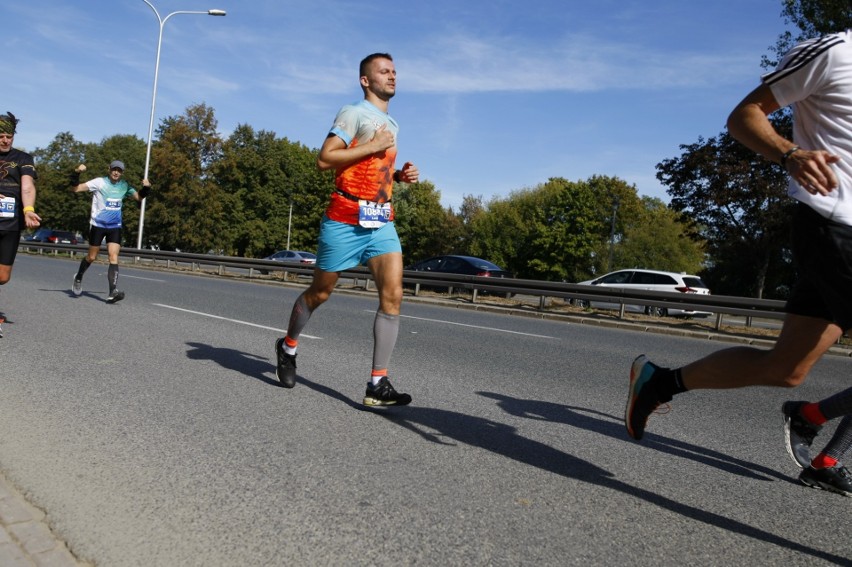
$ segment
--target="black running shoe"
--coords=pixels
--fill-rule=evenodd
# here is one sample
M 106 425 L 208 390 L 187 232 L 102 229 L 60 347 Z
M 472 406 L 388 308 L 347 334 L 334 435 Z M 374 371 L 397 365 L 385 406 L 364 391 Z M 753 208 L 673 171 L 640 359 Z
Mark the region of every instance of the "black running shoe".
M 787 401 L 782 406 L 782 412 L 784 416 L 784 427 L 787 452 L 799 467 L 807 469 L 811 463 L 810 449 L 816 436 L 822 428 L 822 426 L 812 424 L 802 417 L 800 413 L 801 408 L 808 402 L 802 401 Z
M 279 338 L 276 342 L 275 347 L 277 362 L 276 375 L 282 385 L 287 388 L 293 388 L 296 383 L 296 355 L 289 355 L 284 350 L 284 338 Z
M 107 299 L 107 303 L 115 303 L 124 299 L 125 298 L 125 294 L 123 291 L 113 290 L 109 295 Z
M 368 382 L 363 404 L 367 406 L 377 406 L 408 405 L 412 400 L 410 395 L 403 393 L 398 393 L 391 384 L 387 377 L 383 377 L 375 387 L 371 382 Z
M 82 279 L 75 275 L 72 284 L 72 293 L 76 296 L 80 296 L 82 292 Z
M 804 484 L 811 487 L 825 490 L 845 496 L 852 497 L 852 473 L 843 466 L 839 465 L 835 467 L 816 469 L 809 466 L 803 470 L 798 479 Z
M 629 436 L 636 440 L 641 440 L 649 417 L 661 404 L 670 401 L 670 399 L 663 400 L 650 383 L 651 379 L 658 368 L 645 355 L 641 355 L 634 360 L 631 367 L 628 398 L 625 410 L 625 423 Z

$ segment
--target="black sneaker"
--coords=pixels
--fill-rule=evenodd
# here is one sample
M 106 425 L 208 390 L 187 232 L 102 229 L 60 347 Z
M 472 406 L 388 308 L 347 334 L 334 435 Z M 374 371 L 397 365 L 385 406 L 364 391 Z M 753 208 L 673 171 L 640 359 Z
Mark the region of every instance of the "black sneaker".
M 363 404 L 367 406 L 377 406 L 408 405 L 412 400 L 410 395 L 403 393 L 398 393 L 391 384 L 387 377 L 383 377 L 376 386 L 372 385 L 372 382 L 368 382 Z
M 82 278 L 78 278 L 75 274 L 72 284 L 72 293 L 76 296 L 80 296 L 82 292 Z
M 125 294 L 123 291 L 113 290 L 109 295 L 107 299 L 107 303 L 115 303 L 124 299 L 125 298 Z
M 649 417 L 661 404 L 670 401 L 670 399 L 661 400 L 659 395 L 650 384 L 652 378 L 658 367 L 649 361 L 645 355 L 641 355 L 634 360 L 631 367 L 628 398 L 625 410 L 625 423 L 629 436 L 636 440 L 641 440 Z
M 275 347 L 277 362 L 276 375 L 282 385 L 287 388 L 293 388 L 296 383 L 296 355 L 289 355 L 284 350 L 284 338 L 279 338 L 276 342 Z
M 825 490 L 849 497 L 852 497 L 852 473 L 843 466 L 839 465 L 835 467 L 816 469 L 810 466 L 804 469 L 798 479 L 804 484 L 811 487 Z
M 809 402 L 801 401 L 787 401 L 782 406 L 782 411 L 784 418 L 785 439 L 787 451 L 795 463 L 802 468 L 807 468 L 811 465 L 810 449 L 816 436 L 823 426 L 812 424 L 801 416 L 800 408 Z

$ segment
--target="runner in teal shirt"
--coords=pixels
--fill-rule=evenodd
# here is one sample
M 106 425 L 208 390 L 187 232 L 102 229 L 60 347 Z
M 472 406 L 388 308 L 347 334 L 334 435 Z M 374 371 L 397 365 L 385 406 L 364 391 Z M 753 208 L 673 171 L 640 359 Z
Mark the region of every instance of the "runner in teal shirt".
M 142 181 L 143 188 L 138 192 L 122 179 L 125 167 L 123 162 L 116 160 L 110 164 L 109 174 L 80 184 L 80 174 L 86 170 L 85 164 L 78 166 L 72 174 L 70 180 L 71 190 L 76 193 L 87 191 L 93 193 L 89 239 L 89 252 L 81 261 L 79 268 L 73 279 L 72 291 L 76 297 L 82 294 L 82 279 L 85 272 L 96 259 L 102 242 L 106 239 L 109 262 L 108 276 L 109 288 L 108 303 L 114 303 L 123 299 L 126 293 L 117 289 L 118 269 L 118 262 L 121 244 L 122 212 L 124 198 L 128 196 L 139 202 L 146 197 L 151 187 L 147 178 Z

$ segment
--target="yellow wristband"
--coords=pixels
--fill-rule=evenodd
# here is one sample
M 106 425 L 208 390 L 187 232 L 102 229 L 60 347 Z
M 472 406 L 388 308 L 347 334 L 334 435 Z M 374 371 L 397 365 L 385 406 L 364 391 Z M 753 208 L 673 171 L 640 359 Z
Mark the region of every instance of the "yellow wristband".
M 33 206 L 28 206 L 24 207 L 23 211 L 25 214 L 29 212 L 34 212 L 35 210 Z

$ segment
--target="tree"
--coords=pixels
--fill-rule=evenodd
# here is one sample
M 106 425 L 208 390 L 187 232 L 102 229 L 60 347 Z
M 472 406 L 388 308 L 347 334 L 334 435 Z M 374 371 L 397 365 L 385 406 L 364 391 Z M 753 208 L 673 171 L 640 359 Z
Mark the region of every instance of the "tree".
M 638 222 L 643 209 L 635 187 L 616 177 L 596 175 L 587 180 L 590 189 L 595 196 L 594 205 L 595 210 L 594 214 L 599 222 L 595 238 L 595 244 L 588 265 L 584 271 L 577 274 L 577 279 L 582 280 L 620 268 L 637 266 L 634 259 L 625 256 L 622 251 L 627 227 L 633 222 Z M 646 266 L 652 268 L 656 266 Z
M 456 248 L 460 239 L 462 229 L 461 224 L 451 210 L 443 208 L 440 202 L 441 195 L 430 181 L 408 184 L 396 184 L 393 193 L 396 229 L 400 237 L 405 257 L 411 261 L 418 261 L 433 256 L 462 251 Z
M 595 203 L 596 197 L 588 183 L 568 181 L 562 178 L 550 178 L 548 182 L 531 189 L 514 192 L 506 199 L 493 199 L 487 206 L 485 211 L 474 216 L 471 222 L 472 230 L 471 253 L 489 260 L 511 271 L 521 278 L 576 281 L 578 276 L 588 272 L 601 225 Z
M 288 241 L 291 249 L 313 249 L 316 245 L 320 217 L 334 187 L 332 175 L 316 170 L 317 151 L 275 136 L 273 132 L 263 131 L 255 132 L 249 125 L 240 125 L 223 145 L 221 158 L 211 168 L 211 176 L 228 196 L 228 250 L 239 256 L 263 257 L 285 247 Z
M 787 31 L 780 34 L 774 47 L 770 47 L 771 56 L 764 56 L 762 66 L 766 68 L 775 67 L 782 56 L 795 44 L 803 40 L 816 37 L 830 33 L 842 31 L 852 27 L 852 4 L 847 0 L 782 0 L 782 10 L 781 14 L 787 24 L 791 24 L 799 30 L 797 34 Z
M 38 178 L 36 182 L 37 192 L 36 210 L 42 218 L 42 226 L 77 231 L 87 234 L 89 219 L 90 204 L 76 198 L 69 189 L 69 173 L 79 164 L 85 161 L 86 146 L 76 140 L 70 132 L 64 132 L 57 135 L 47 147 L 36 149 L 33 154 L 37 167 Z
M 98 144 L 77 142 L 71 133 L 65 132 L 57 135 L 47 147 L 32 152 L 38 164 L 37 197 L 37 209 L 43 220 L 42 226 L 69 230 L 88 235 L 91 205 L 91 199 L 70 192 L 69 174 L 79 163 L 86 163 L 88 170 L 80 177 L 85 180 L 105 175 L 112 160 L 121 159 L 126 164 L 125 177 L 132 186 L 140 188 L 142 179 L 145 144 L 139 137 L 128 135 L 115 135 L 104 139 Z M 138 224 L 134 208 L 124 210 L 123 221 L 126 230 L 123 234 L 125 239 L 135 231 Z
M 222 141 L 216 130 L 217 124 L 212 107 L 200 104 L 188 107 L 184 115 L 164 119 L 157 131 L 158 140 L 152 150 L 151 181 L 154 187 L 147 205 L 145 233 L 148 241 L 164 248 L 195 252 L 223 249 L 227 247 L 227 233 L 222 229 L 228 227 L 227 206 L 233 200 L 207 174 L 210 166 L 220 157 Z
M 615 248 L 615 263 L 620 268 L 633 266 L 675 272 L 699 273 L 703 268 L 704 258 L 703 240 L 697 239 L 687 223 L 682 222 L 682 217 L 659 199 L 648 197 L 642 197 L 640 211 L 634 216 L 626 220 L 623 239 Z
M 767 281 L 777 281 L 777 271 L 790 271 L 784 260 L 790 256 L 784 253 L 793 203 L 786 195 L 787 178 L 783 170 L 737 142 L 726 132 L 719 136 L 680 147 L 684 151 L 680 157 L 665 160 L 657 165 L 657 178 L 668 187 L 667 193 L 672 197 L 670 205 L 672 209 L 689 217 L 700 228 L 702 236 L 707 240 L 707 251 L 712 262 L 707 274 L 708 283 L 716 293 L 762 297 L 767 290 Z M 779 132 L 790 132 L 789 115 L 781 114 L 770 118 Z M 741 259 L 736 266 L 726 264 L 729 259 Z

